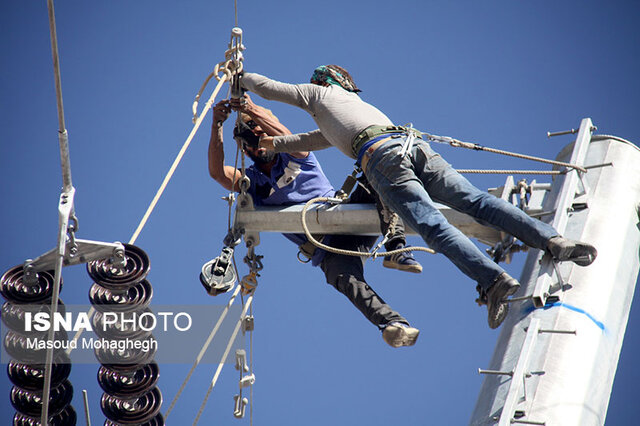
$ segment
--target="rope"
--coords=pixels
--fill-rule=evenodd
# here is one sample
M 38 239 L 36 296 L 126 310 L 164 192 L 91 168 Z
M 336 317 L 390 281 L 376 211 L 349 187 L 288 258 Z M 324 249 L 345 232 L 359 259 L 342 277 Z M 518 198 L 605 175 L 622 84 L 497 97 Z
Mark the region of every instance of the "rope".
M 369 257 L 373 257 L 374 259 L 379 256 L 387 256 L 404 252 L 417 251 L 421 251 L 436 254 L 434 250 L 424 247 L 417 247 L 411 246 L 385 252 L 378 252 L 374 253 L 353 251 L 349 250 L 340 249 L 323 244 L 315 239 L 310 232 L 306 223 L 306 213 L 311 204 L 315 203 L 332 201 L 337 199 L 326 197 L 317 197 L 306 202 L 301 212 L 301 221 L 304 232 L 309 241 L 317 247 L 333 253 L 350 256 Z
M 254 369 L 253 364 L 253 330 L 249 330 L 249 358 L 250 356 L 249 362 L 250 370 L 253 374 Z M 253 386 L 250 386 L 250 396 L 249 400 L 250 416 L 250 426 L 254 425 L 253 424 Z M 253 316 L 253 306 L 251 306 L 249 311 L 251 316 Z
M 195 121 L 193 129 L 187 138 L 151 202 L 133 234 L 129 240 L 129 244 L 134 244 L 145 225 L 173 175 L 206 115 L 224 82 L 228 79 L 228 74 L 226 70 L 224 75 L 220 77 L 217 85 L 205 106 L 200 116 Z M 73 341 L 77 341 L 82 334 L 84 330 L 79 329 L 73 337 Z M 95 312 L 95 309 L 91 307 L 87 314 L 90 319 Z M 210 75 L 201 89 L 202 91 L 211 77 Z M 67 352 L 69 355 L 73 350 L 71 344 Z
M 209 335 L 195 361 L 174 398 L 171 403 L 164 416 L 166 420 L 173 409 L 176 403 L 191 377 L 195 369 L 198 365 L 225 317 L 236 298 L 242 286 L 238 285 L 215 326 L 210 335 Z M 232 198 L 230 197 L 228 201 L 229 208 L 228 211 L 228 229 L 231 230 L 232 204 Z M 235 173 L 234 171 L 233 181 L 235 184 L 237 169 L 238 158 L 240 151 L 239 145 L 236 150 L 234 165 Z M 233 266 L 237 276 L 239 276 L 235 258 L 235 250 L 232 256 Z M 244 301 L 241 295 L 241 298 L 244 307 Z
M 463 174 L 517 174 L 540 175 L 555 175 L 566 174 L 562 171 L 550 171 L 528 170 L 495 170 L 465 169 L 457 169 L 456 172 Z
M 234 0 L 234 4 L 235 20 L 235 27 L 238 27 L 238 15 L 237 0 Z
M 67 134 L 64 121 L 64 113 L 62 96 L 60 71 L 55 16 L 53 0 L 48 0 L 47 2 L 52 54 L 55 82 L 59 128 L 58 134 L 63 182 L 62 195 L 67 194 L 71 196 L 71 203 L 65 209 L 59 204 L 59 221 L 56 258 L 54 276 L 53 291 L 50 304 L 50 310 L 52 317 L 56 314 L 58 306 L 64 256 L 66 249 L 65 243 L 69 227 L 70 216 L 75 218 L 73 211 L 73 197 L 75 190 L 72 185 Z M 48 424 L 53 355 L 53 348 L 47 348 L 46 352 L 40 424 Z M 52 341 L 55 334 L 54 328 L 50 327 L 47 340 Z
M 223 355 L 210 384 L 193 424 L 195 426 L 198 422 L 206 405 L 208 399 L 212 391 L 215 386 L 221 371 L 227 358 L 234 341 L 239 331 L 247 311 L 251 304 L 253 299 L 253 294 L 248 299 L 242 311 L 240 318 L 237 322 L 231 337 Z
M 569 163 L 561 162 L 528 155 L 522 154 L 486 147 L 476 144 L 461 141 L 448 137 L 433 135 L 426 133 L 422 133 L 422 135 L 427 137 L 428 140 L 438 143 L 448 144 L 454 147 L 458 147 L 495 153 L 513 157 L 535 161 L 543 163 L 566 167 L 574 169 L 584 173 L 587 170 L 583 167 Z
M 224 82 L 228 80 L 226 72 L 221 78 L 200 115 L 197 119 L 191 132 L 182 147 L 154 197 L 146 212 L 130 240 L 128 244 L 133 244 L 136 240 L 146 223 L 150 215 L 153 210 L 180 162 L 207 113 Z
M 211 332 L 205 342 L 195 360 L 191 368 L 166 412 L 164 416 L 166 420 L 173 409 L 176 403 L 191 377 L 195 369 L 199 364 L 210 344 L 220 327 L 234 301 L 240 290 L 240 286 L 237 287 Z

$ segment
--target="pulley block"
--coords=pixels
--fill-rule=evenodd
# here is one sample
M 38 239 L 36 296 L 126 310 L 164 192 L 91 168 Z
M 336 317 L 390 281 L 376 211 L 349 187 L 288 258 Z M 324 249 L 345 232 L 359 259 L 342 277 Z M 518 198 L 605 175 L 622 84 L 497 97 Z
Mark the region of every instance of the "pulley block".
M 200 276 L 200 280 L 209 295 L 214 296 L 228 292 L 232 289 L 237 279 L 232 260 L 234 249 L 230 247 L 224 247 L 220 256 L 204 264 Z

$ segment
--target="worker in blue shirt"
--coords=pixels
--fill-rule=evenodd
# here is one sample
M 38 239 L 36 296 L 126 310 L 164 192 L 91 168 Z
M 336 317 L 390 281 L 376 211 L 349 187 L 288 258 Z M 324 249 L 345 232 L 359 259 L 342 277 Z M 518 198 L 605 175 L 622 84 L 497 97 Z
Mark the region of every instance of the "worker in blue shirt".
M 254 163 L 244 171 L 251 181 L 247 192 L 252 196 L 255 205 L 286 205 L 303 203 L 315 197 L 333 196 L 336 192 L 325 175 L 314 154 L 309 152 L 276 153 L 257 147 L 257 142 L 262 134 L 274 136 L 291 134 L 289 130 L 268 110 L 253 103 L 248 94 L 239 99 L 222 100 L 213 107 L 213 122 L 208 154 L 210 176 L 228 190 L 238 191 L 241 172 L 233 167 L 224 164 L 223 138 L 222 125 L 233 109 L 241 113 L 241 122 L 234 128 L 234 137 L 246 154 Z M 412 346 L 418 338 L 419 330 L 410 326 L 407 320 L 387 304 L 366 282 L 364 276 L 364 258 L 337 254 L 317 249 L 309 243 L 303 234 L 284 234 L 287 238 L 297 244 L 314 266 L 320 266 L 328 282 L 347 297 L 363 314 L 368 320 L 379 328 L 386 343 L 394 347 Z M 328 235 L 321 238 L 323 243 L 345 250 L 368 252 L 376 241 L 378 237 L 346 235 Z M 385 233 L 391 213 L 385 210 L 365 181 L 351 195 L 351 202 L 372 203 L 377 201 L 382 227 Z M 408 251 L 385 259 L 384 266 L 411 272 L 419 272 L 423 269 Z M 403 247 L 405 243 L 404 231 L 399 221 L 392 230 L 391 235 L 385 246 L 390 250 Z

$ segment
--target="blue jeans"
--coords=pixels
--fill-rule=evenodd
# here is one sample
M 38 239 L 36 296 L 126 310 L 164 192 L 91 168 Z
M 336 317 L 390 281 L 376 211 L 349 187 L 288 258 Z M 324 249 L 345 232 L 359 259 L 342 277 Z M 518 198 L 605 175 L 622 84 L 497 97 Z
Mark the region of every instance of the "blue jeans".
M 404 223 L 412 228 L 423 238 L 427 245 L 448 258 L 465 274 L 478 283 L 482 289 L 487 290 L 504 270 L 484 254 L 472 241 L 456 228 L 450 224 L 433 203 L 438 202 L 469 215 L 479 222 L 509 233 L 531 247 L 543 249 L 550 238 L 559 234 L 553 227 L 529 216 L 521 210 L 508 202 L 478 189 L 457 172 L 422 140 L 416 140 L 411 151 L 402 158 L 399 153 L 405 138 L 400 138 L 383 144 L 372 153 L 366 167 L 365 173 L 370 183 L 385 203 L 403 219 Z

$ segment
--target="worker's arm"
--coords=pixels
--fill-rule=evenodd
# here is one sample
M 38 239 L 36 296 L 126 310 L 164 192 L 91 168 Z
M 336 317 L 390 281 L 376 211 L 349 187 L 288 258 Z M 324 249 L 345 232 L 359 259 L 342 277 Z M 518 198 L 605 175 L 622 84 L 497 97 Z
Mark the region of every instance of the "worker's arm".
M 267 109 L 255 104 L 251 99 L 249 95 L 245 94 L 242 99 L 230 99 L 230 105 L 233 110 L 236 111 L 242 112 L 250 116 L 253 121 L 259 126 L 266 135 L 271 136 L 282 136 L 291 135 L 290 130 L 285 126 Z M 293 157 L 300 159 L 308 156 L 308 151 L 296 150 L 287 153 Z
M 310 132 L 291 135 L 286 135 L 274 137 L 266 136 L 261 137 L 259 145 L 269 150 L 273 150 L 277 152 L 286 152 L 290 153 L 302 149 L 313 151 L 325 149 L 332 146 L 326 139 L 319 129 Z
M 310 84 L 292 84 L 280 82 L 255 73 L 244 73 L 240 81 L 240 85 L 245 89 L 254 93 L 267 100 L 273 100 L 286 103 L 303 109 L 308 110 L 312 99 L 317 98 L 322 92 L 321 86 Z
M 227 100 L 222 100 L 213 107 L 213 120 L 211 134 L 208 151 L 208 165 L 210 176 L 226 189 L 232 191 L 239 191 L 239 187 L 238 182 L 241 176 L 241 172 L 233 167 L 224 164 L 223 133 L 223 124 L 228 117 L 231 111 Z

